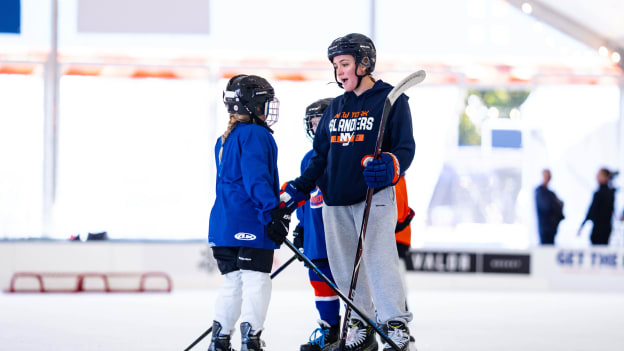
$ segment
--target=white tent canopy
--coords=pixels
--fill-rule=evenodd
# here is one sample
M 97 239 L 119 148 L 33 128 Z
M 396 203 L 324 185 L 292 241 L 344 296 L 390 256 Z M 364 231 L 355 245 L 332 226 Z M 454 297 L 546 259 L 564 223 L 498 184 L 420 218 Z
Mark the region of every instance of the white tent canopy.
M 621 56 L 624 52 L 624 24 L 621 20 L 621 15 L 624 11 L 624 2 L 616 0 L 598 0 L 594 1 L 572 0 L 565 1 L 553 0 L 528 1 L 520 0 L 508 0 L 509 3 L 567 34 L 592 48 L 598 49 L 602 47 L 607 48 L 609 55 L 616 51 Z M 619 63 L 622 68 L 624 63 L 620 58 Z

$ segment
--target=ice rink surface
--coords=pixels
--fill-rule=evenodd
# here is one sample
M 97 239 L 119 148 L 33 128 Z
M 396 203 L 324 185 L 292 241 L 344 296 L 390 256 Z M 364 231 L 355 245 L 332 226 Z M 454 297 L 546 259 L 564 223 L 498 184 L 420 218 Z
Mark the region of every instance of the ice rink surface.
M 560 350 L 607 351 L 624 350 L 624 294 L 588 293 L 429 290 L 409 292 L 409 304 L 415 317 L 410 327 L 416 339 L 418 351 L 503 350 L 515 351 Z M 0 294 L 0 350 L 22 351 L 125 350 L 183 350 L 211 325 L 216 290 L 163 293 L 121 294 L 84 293 L 78 294 Z M 314 307 L 312 291 L 303 287 L 299 289 L 274 289 L 263 336 L 268 351 L 297 350 L 316 326 L 317 315 Z M 206 350 L 210 341 L 208 336 L 192 350 Z M 238 331 L 234 337 L 235 348 L 240 349 Z

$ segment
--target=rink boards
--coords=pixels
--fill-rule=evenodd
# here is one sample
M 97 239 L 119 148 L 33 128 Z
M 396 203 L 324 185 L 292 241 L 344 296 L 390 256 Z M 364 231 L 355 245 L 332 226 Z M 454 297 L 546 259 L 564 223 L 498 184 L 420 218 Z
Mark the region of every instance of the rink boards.
M 413 249 L 407 262 L 408 273 L 406 277 L 408 289 L 472 289 L 548 291 L 553 290 L 624 292 L 624 248 L 575 248 L 539 247 L 531 250 L 425 249 Z M 8 289 L 12 276 L 20 272 L 63 273 L 99 272 L 106 273 L 126 273 L 163 272 L 172 278 L 174 290 L 212 288 L 220 285 L 220 277 L 210 250 L 204 242 L 197 241 L 189 242 L 41 242 L 7 241 L 0 243 L 0 288 L 4 291 Z M 307 288 L 307 273 L 301 263 L 295 262 L 284 271 L 274 283 L 276 288 Z M 274 269 L 293 256 L 285 247 L 275 252 Z M 33 288 L 34 281 L 24 280 L 16 283 L 18 288 Z M 155 280 L 151 284 L 157 289 L 161 283 Z M 61 285 L 66 282 L 56 281 L 46 284 Z M 98 281 L 94 280 L 88 283 L 97 288 Z M 131 285 L 135 282 L 127 281 L 119 283 Z

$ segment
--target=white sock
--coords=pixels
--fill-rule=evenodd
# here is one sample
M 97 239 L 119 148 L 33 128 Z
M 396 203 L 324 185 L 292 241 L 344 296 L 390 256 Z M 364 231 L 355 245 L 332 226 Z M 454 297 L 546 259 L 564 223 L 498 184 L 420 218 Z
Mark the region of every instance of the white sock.
M 268 307 L 270 301 L 272 284 L 271 283 L 270 274 L 248 270 L 242 270 L 242 278 L 243 290 L 242 297 L 242 315 L 241 321 L 250 323 L 252 330 L 256 333 L 263 329 L 263 325 L 266 318 Z
M 223 284 L 220 290 L 215 306 L 215 320 L 221 324 L 222 328 L 221 334 L 226 335 L 231 335 L 235 328 L 235 324 L 241 314 L 242 296 L 242 286 L 241 271 L 237 270 L 223 275 Z

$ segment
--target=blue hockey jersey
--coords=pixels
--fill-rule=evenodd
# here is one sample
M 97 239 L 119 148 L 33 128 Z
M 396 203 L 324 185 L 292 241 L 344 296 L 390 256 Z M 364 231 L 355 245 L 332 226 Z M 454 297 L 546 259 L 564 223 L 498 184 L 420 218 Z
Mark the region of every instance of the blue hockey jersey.
M 317 186 L 310 194 L 310 199 L 302 206 L 297 209 L 297 217 L 299 221 L 299 225 L 304 228 L 304 240 L 303 247 L 305 255 L 312 260 L 321 259 L 327 259 L 327 255 L 322 215 L 323 195 Z M 303 173 L 314 153 L 311 149 L 304 157 L 301 163 L 301 172 Z
M 274 249 L 278 246 L 265 235 L 265 225 L 271 221 L 270 212 L 279 205 L 279 183 L 277 165 L 277 148 L 273 137 L 267 129 L 259 125 L 247 123 L 239 123 L 233 130 L 224 144 L 221 161 L 219 163 L 219 152 L 221 148 L 221 137 L 217 142 L 215 148 L 215 157 L 217 164 L 216 197 L 210 216 L 208 237 L 210 246 L 249 247 L 268 249 Z
M 366 198 L 367 187 L 363 175 L 362 159 L 365 155 L 374 153 L 385 99 L 393 87 L 379 79 L 372 87 L 358 96 L 351 91 L 335 98 L 325 111 L 316 131 L 313 145 L 315 153 L 304 173 L 293 182 L 300 191 L 309 191 L 317 185 L 323 193 L 325 204 L 332 206 L 348 206 L 362 201 Z M 405 173 L 413 159 L 415 150 L 410 109 L 407 96 L 403 94 L 396 100 L 389 113 L 382 145 L 382 151 L 392 153 L 398 158 L 401 173 Z M 382 189 L 377 187 L 376 192 Z

